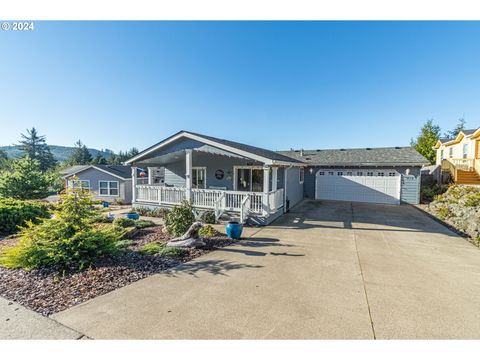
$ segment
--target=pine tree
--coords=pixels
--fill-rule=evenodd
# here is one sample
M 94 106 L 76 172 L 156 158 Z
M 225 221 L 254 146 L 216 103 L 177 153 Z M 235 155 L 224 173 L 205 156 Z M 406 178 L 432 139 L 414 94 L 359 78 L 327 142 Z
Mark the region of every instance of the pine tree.
M 416 139 L 411 139 L 411 145 L 421 154 L 426 158 L 434 165 L 436 157 L 436 152 L 433 148 L 438 140 L 440 136 L 441 130 L 439 126 L 433 124 L 433 119 L 427 121 L 421 129 L 419 134 Z
M 445 133 L 445 137 L 451 139 L 453 139 L 457 137 L 460 132 L 461 131 L 465 130 L 466 121 L 463 117 L 458 120 L 459 121 L 455 128 L 452 130 Z
M 73 145 L 75 145 L 75 149 L 71 155 L 70 156 L 68 162 L 71 165 L 87 165 L 91 163 L 93 159 L 91 154 L 87 147 L 79 140 Z
M 45 171 L 55 166 L 56 162 L 53 155 L 50 150 L 49 146 L 46 143 L 46 137 L 43 135 L 39 135 L 34 126 L 31 130 L 27 129 L 27 134 L 21 134 L 21 140 L 19 141 L 19 145 L 20 149 L 23 153 L 24 157 L 27 156 L 31 159 L 39 162 L 41 171 Z
M 91 163 L 97 165 L 106 165 L 107 163 L 107 161 L 99 152 L 92 161 Z

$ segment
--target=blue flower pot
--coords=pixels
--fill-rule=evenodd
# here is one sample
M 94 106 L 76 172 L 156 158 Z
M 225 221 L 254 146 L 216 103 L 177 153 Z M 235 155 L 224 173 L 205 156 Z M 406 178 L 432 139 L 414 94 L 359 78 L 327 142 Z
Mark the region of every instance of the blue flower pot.
M 108 208 L 109 206 L 109 202 L 105 201 L 104 202 L 103 200 L 102 205 L 104 208 Z
M 226 232 L 228 237 L 232 239 L 240 239 L 243 229 L 243 225 L 237 222 L 229 222 L 226 226 Z
M 127 213 L 126 216 L 128 219 L 137 220 L 139 219 L 139 214 L 137 213 Z

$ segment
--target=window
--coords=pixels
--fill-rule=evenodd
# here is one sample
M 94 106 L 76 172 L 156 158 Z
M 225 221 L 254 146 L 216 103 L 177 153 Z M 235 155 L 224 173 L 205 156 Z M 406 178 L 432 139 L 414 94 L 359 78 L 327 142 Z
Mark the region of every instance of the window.
M 375 174 L 372 172 L 367 172 L 366 175 L 368 176 L 372 176 Z
M 389 172 L 389 176 L 396 176 L 396 173 L 394 172 Z
M 236 168 L 235 172 L 236 178 L 236 191 L 246 191 L 263 192 L 263 178 L 264 172 L 262 168 L 250 168 Z
M 357 171 L 356 175 L 359 176 L 363 176 L 363 172 L 361 171 Z
M 88 180 L 69 180 L 68 182 L 68 186 L 72 188 L 77 188 L 90 189 L 90 181 Z
M 338 177 L 339 176 L 343 176 L 343 172 L 337 172 Z
M 99 181 L 99 193 L 100 195 L 111 196 L 118 196 L 119 194 L 119 185 L 118 181 Z
M 206 187 L 206 168 L 204 167 L 193 167 L 192 170 L 192 187 L 194 188 L 201 189 L 205 189 Z
M 327 174 L 331 176 L 335 174 L 334 173 L 333 171 L 329 171 L 331 172 L 327 172 L 329 173 Z
M 443 160 L 444 158 L 444 152 L 443 148 L 440 152 L 440 159 Z
M 299 175 L 299 182 L 302 183 L 304 182 L 304 168 L 300 168 Z
M 449 149 L 449 158 L 453 158 L 453 149 L 451 146 Z
M 468 155 L 468 144 L 463 144 L 463 158 L 466 159 Z
M 325 172 L 321 171 L 317 174 L 320 176 L 324 176 L 325 174 Z
M 384 172 L 379 172 L 378 171 L 377 176 L 385 176 Z
M 347 171 L 346 175 L 348 176 L 352 176 L 352 171 Z

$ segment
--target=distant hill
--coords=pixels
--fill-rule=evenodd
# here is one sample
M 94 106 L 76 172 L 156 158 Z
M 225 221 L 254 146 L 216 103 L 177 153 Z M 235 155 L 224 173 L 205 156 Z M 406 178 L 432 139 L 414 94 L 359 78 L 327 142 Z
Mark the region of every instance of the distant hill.
M 49 145 L 50 149 L 56 160 L 60 162 L 67 161 L 70 156 L 75 148 L 73 147 L 61 146 L 53 145 Z M 17 158 L 21 157 L 22 153 L 18 146 L 0 146 L 0 150 L 5 151 L 9 157 L 13 158 Z M 94 158 L 97 154 L 101 154 L 103 157 L 108 158 L 111 153 L 103 151 L 96 149 L 92 149 L 88 148 L 89 151 Z

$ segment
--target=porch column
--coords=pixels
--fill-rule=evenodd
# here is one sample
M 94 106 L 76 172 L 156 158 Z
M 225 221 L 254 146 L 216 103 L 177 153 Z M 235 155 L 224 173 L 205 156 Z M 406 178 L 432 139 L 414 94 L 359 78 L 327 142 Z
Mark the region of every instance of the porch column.
M 148 183 L 149 185 L 153 185 L 154 175 L 154 169 L 156 168 L 150 167 L 146 168 L 148 169 Z
M 284 201 L 283 212 L 286 213 L 287 211 L 287 195 L 288 175 L 288 171 L 289 167 L 285 167 L 284 170 Z
M 266 216 L 269 212 L 269 205 L 268 198 L 270 178 L 270 169 L 268 166 L 264 166 L 263 171 L 264 171 L 263 178 L 263 199 L 262 203 L 263 207 L 263 212 Z
M 136 187 L 137 183 L 137 167 L 133 167 L 132 165 L 131 169 L 132 173 L 132 203 L 135 203 L 136 201 L 136 197 L 137 191 Z
M 273 167 L 272 170 L 272 191 L 276 191 L 277 189 L 277 173 L 278 169 L 277 167 Z
M 187 148 L 186 153 L 186 176 L 185 174 L 186 180 L 186 200 L 191 201 L 192 178 L 192 150 Z

